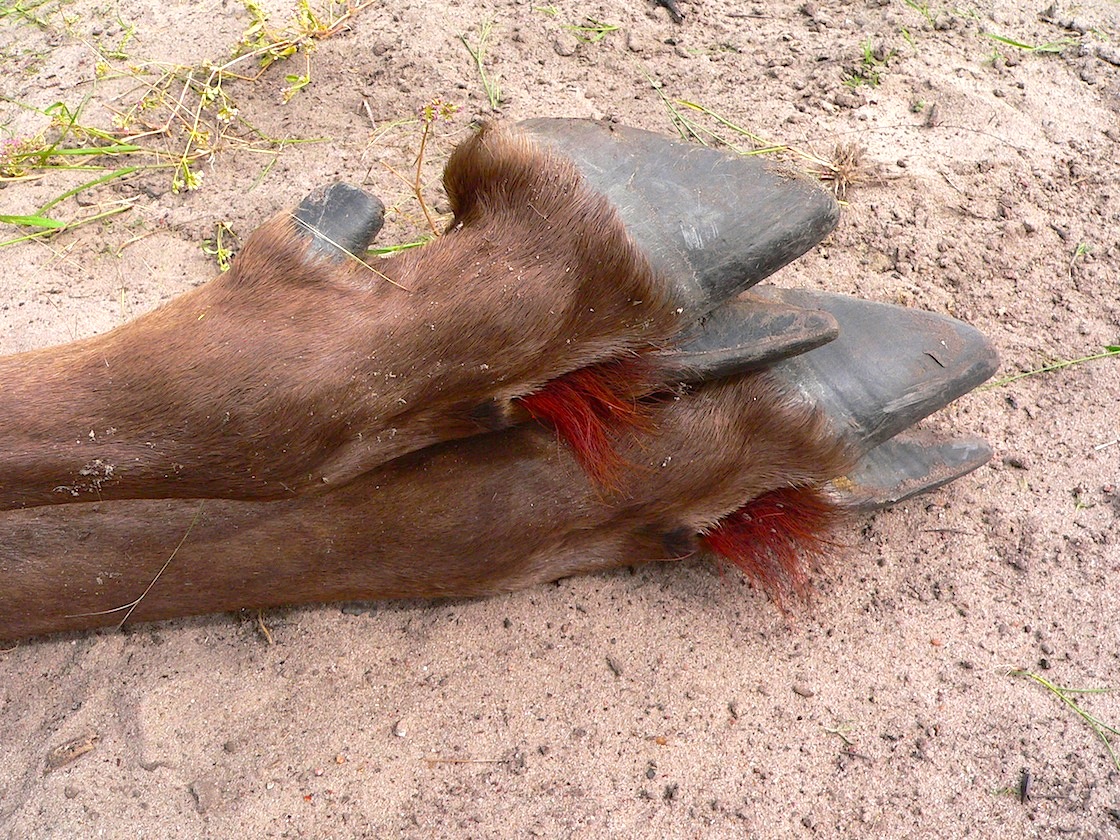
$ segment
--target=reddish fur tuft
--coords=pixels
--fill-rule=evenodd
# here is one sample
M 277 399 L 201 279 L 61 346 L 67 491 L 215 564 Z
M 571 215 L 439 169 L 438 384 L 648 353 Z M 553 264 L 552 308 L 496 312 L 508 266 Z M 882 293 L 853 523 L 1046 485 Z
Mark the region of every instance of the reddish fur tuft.
M 791 592 L 803 599 L 807 596 L 809 579 L 805 561 L 820 557 L 830 544 L 829 535 L 845 517 L 845 510 L 818 487 L 781 488 L 764 494 L 724 518 L 702 536 L 702 541 L 710 551 L 736 565 L 754 582 L 770 593 L 782 609 L 784 594 Z
M 549 382 L 540 390 L 518 400 L 533 418 L 552 427 L 569 446 L 574 456 L 590 477 L 603 487 L 614 488 L 624 463 L 614 447 L 614 441 L 620 433 L 643 429 L 648 425 L 649 409 L 639 401 L 658 389 L 653 364 L 647 359 L 638 355 L 592 365 L 571 372 Z

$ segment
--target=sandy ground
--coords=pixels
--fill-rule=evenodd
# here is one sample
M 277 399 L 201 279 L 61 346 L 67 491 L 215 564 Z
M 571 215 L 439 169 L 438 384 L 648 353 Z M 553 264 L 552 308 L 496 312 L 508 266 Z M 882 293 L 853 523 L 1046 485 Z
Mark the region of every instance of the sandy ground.
M 869 519 L 819 576 L 815 602 L 785 620 L 761 593 L 701 562 L 638 568 L 480 601 L 332 606 L 272 611 L 263 617 L 224 615 L 21 643 L 0 653 L 0 837 L 775 837 L 1120 836 L 1120 771 L 1095 733 L 1050 691 L 1007 670 L 1022 667 L 1066 686 L 1120 686 L 1120 490 L 1120 359 L 1106 358 L 973 393 L 933 422 L 987 435 L 997 452 L 990 466 L 944 490 Z M 438 98 L 459 106 L 428 149 L 429 181 L 473 117 L 494 115 L 460 35 L 493 21 L 485 67 L 502 87 L 501 117 L 610 116 L 639 127 L 673 132 L 664 97 L 698 102 L 758 134 L 829 159 L 838 143 L 864 147 L 863 180 L 852 186 L 838 231 L 775 279 L 950 313 L 980 326 L 1001 349 L 1003 376 L 1093 354 L 1120 341 L 1120 120 L 1120 5 L 1102 0 L 1048 10 L 1007 0 L 967 3 L 681 0 L 682 25 L 649 2 L 453 3 L 377 2 L 313 51 L 225 88 L 243 118 L 269 137 L 320 141 L 267 145 L 236 124 L 194 168 L 205 175 L 199 190 L 174 193 L 169 169 L 146 171 L 70 198 L 53 212 L 68 219 L 131 202 L 130 211 L 55 237 L 2 248 L 0 351 L 11 352 L 101 332 L 214 275 L 216 263 L 200 247 L 222 222 L 242 235 L 322 182 L 341 177 L 379 193 L 391 208 L 381 242 L 406 242 L 423 229 L 416 202 L 383 162 L 403 171 L 417 151 L 417 125 L 391 126 Z M 116 70 L 225 61 L 252 18 L 239 2 L 8 2 L 3 3 L 0 124 L 6 137 L 34 136 L 49 120 L 24 106 L 83 105 L 82 122 L 102 126 L 145 91 Z M 84 179 L 52 173 L 0 189 L 0 213 L 27 213 Z M 1120 725 L 1120 698 L 1083 695 L 1083 708 Z M 596 42 L 565 27 L 590 18 L 619 26 Z M 309 69 L 311 82 L 284 103 L 285 76 Z M 1056 53 L 1027 51 L 990 38 L 990 33 L 1033 45 L 1063 41 Z M 185 141 L 176 129 L 144 142 L 175 152 Z M 279 1 L 264 7 L 281 29 L 292 7 Z M 93 747 L 67 763 L 56 750 L 75 744 Z

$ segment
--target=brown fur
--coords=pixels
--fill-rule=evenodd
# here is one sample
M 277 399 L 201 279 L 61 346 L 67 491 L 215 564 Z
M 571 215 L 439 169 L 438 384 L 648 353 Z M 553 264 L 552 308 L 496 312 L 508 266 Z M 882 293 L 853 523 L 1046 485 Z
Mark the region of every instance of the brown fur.
M 289 215 L 275 218 L 253 234 L 230 272 L 160 309 L 103 336 L 0 360 L 0 509 L 99 500 L 174 498 L 278 499 L 345 483 L 392 459 L 434 443 L 509 425 L 516 413 L 511 401 L 570 371 L 653 347 L 676 330 L 674 307 L 607 200 L 587 188 L 573 165 L 505 129 L 489 126 L 454 152 L 444 177 L 456 218 L 445 236 L 417 251 L 378 266 L 407 292 L 351 261 L 340 264 L 310 256 Z
M 714 383 L 651 407 L 655 434 L 622 450 L 632 467 L 614 496 L 593 487 L 548 430 L 530 425 L 444 444 L 405 456 L 328 493 L 275 502 L 189 501 L 127 501 L 0 513 L 0 639 L 119 623 L 126 611 L 104 612 L 130 603 L 144 592 L 174 551 L 174 557 L 129 620 L 161 619 L 189 614 L 332 600 L 480 595 L 625 564 L 686 556 L 699 550 L 699 535 L 752 499 L 778 488 L 819 486 L 843 472 L 848 462 L 837 439 L 817 411 L 787 393 L 765 373 Z

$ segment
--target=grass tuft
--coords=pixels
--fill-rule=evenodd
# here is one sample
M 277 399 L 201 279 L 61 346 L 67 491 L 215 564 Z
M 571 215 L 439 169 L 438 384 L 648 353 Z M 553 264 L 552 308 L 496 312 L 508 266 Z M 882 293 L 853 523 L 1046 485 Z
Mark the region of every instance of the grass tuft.
M 703 105 L 687 100 L 671 100 L 654 79 L 649 79 L 668 111 L 670 121 L 683 140 L 725 148 L 737 154 L 745 156 L 772 154 L 791 158 L 807 173 L 826 183 L 841 202 L 846 198 L 850 187 L 867 180 L 868 169 L 864 159 L 864 149 L 856 143 L 839 143 L 834 148 L 830 158 L 787 144 L 773 142 Z M 703 116 L 704 122 L 692 117 L 689 111 L 694 111 Z
M 842 81 L 847 87 L 856 88 L 862 86 L 878 87 L 882 81 L 882 72 L 886 67 L 895 54 L 894 50 L 887 51 L 873 46 L 872 40 L 868 39 L 861 44 L 862 57 L 859 65 L 844 72 Z
M 204 163 L 225 147 L 267 154 L 273 157 L 259 177 L 263 178 L 285 147 L 315 140 L 269 137 L 242 118 L 230 91 L 234 83 L 256 83 L 271 65 L 302 53 L 305 58 L 303 72 L 286 74 L 281 98 L 286 103 L 311 82 L 310 51 L 318 41 L 345 30 L 353 16 L 373 2 L 346 3 L 330 0 L 316 10 L 308 0 L 299 0 L 291 18 L 283 28 L 273 29 L 257 0 L 245 0 L 251 21 L 228 59 L 188 67 L 133 61 L 126 52 L 136 33 L 136 26 L 117 17 L 124 35 L 113 46 L 86 43 L 95 53 L 95 78 L 134 81 L 133 93 L 125 95 L 123 107 L 103 103 L 112 113 L 108 126 L 91 124 L 82 117 L 88 99 L 75 106 L 60 101 L 42 110 L 8 99 L 11 103 L 42 115 L 47 125 L 36 135 L 5 138 L 0 144 L 0 183 L 36 179 L 63 179 L 66 172 L 94 172 L 96 176 L 64 189 L 35 212 L 0 213 L 0 221 L 34 230 L 0 243 L 1 246 L 52 235 L 128 210 L 132 202 L 118 202 L 99 212 L 61 219 L 52 211 L 65 200 L 96 187 L 151 170 L 168 170 L 173 192 L 195 190 L 203 185 Z M 13 16 L 47 26 L 44 19 L 33 16 L 45 4 L 23 1 L 0 10 L 0 19 Z
M 479 28 L 479 35 L 477 45 L 472 47 L 465 33 L 458 36 L 473 60 L 480 77 L 491 110 L 497 111 L 501 104 L 502 99 L 500 87 L 496 77 L 489 74 L 486 69 L 484 61 L 489 40 L 493 27 L 492 22 L 485 22 Z
M 1058 685 L 1036 673 L 1022 669 L 1010 669 L 1007 673 L 1011 676 L 1026 677 L 1042 686 L 1052 693 L 1090 726 L 1103 743 L 1115 767 L 1120 771 L 1120 758 L 1114 750 L 1108 736 L 1113 735 L 1120 735 L 1120 728 L 1107 723 L 1081 707 L 1075 699 L 1075 695 L 1110 693 L 1112 689 L 1108 687 L 1098 688 L 1075 688 Z
M 904 0 L 905 5 L 918 12 L 927 22 L 932 28 L 936 22 L 935 15 L 927 2 L 919 2 L 919 0 Z
M 608 35 L 621 29 L 618 25 L 603 22 L 588 16 L 583 24 L 569 24 L 564 27 L 573 33 L 578 40 L 585 43 L 596 43 L 602 40 Z

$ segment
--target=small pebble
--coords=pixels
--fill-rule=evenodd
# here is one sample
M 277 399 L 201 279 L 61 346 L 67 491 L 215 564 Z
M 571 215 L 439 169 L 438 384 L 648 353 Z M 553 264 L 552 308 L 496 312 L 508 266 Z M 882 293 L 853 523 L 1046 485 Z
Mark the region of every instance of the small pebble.
M 196 780 L 190 787 L 191 794 L 196 798 L 197 809 L 199 813 L 205 813 L 219 804 L 221 799 L 220 791 L 216 783 L 208 779 Z
M 553 48 L 557 55 L 564 57 L 569 57 L 575 54 L 578 47 L 578 40 L 572 35 L 562 34 L 553 39 Z

